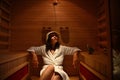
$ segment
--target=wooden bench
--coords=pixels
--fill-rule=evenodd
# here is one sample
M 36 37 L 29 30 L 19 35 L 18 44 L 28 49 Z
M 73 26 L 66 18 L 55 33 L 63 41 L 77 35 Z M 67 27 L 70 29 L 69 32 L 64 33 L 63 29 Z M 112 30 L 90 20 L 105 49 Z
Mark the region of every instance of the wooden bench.
M 0 80 L 26 80 L 26 79 L 29 74 L 29 66 L 28 68 L 29 62 L 27 61 L 28 57 L 28 53 L 26 52 L 8 52 L 6 53 L 0 53 Z

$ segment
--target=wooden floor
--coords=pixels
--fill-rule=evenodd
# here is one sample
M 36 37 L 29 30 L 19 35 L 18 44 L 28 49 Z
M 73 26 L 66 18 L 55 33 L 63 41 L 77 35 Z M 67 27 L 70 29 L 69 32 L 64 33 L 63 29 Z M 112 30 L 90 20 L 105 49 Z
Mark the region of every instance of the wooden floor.
M 72 77 L 71 75 L 70 80 L 79 80 L 79 77 L 75 76 Z M 34 80 L 39 80 L 39 77 L 36 76 L 32 76 L 31 79 Z

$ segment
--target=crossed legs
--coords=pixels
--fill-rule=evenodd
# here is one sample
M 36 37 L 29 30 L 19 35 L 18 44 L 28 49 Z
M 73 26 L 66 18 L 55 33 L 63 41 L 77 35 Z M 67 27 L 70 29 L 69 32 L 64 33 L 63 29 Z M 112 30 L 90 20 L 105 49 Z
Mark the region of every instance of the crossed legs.
M 60 73 L 54 72 L 54 66 L 53 65 L 49 65 L 46 69 L 45 71 L 44 69 L 44 71 L 40 77 L 40 80 L 62 80 L 62 77 L 58 74 Z

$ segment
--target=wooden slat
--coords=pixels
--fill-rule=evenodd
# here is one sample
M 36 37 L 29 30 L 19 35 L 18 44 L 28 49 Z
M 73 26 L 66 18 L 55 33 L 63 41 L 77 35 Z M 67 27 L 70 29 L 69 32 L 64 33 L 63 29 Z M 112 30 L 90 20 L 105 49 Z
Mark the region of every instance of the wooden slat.
M 0 32 L 0 36 L 4 36 L 9 37 L 11 35 L 8 33 Z
M 0 41 L 0 45 L 8 45 L 9 43 L 8 42 L 4 42 Z

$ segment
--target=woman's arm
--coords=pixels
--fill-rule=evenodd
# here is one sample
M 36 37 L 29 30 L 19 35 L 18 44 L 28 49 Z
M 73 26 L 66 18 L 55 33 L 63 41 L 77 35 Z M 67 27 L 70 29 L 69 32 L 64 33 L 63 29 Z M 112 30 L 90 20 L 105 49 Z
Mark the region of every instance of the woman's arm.
M 79 64 L 79 55 L 80 51 L 76 51 L 75 53 L 74 51 L 73 58 L 73 64 L 74 68 L 78 68 L 77 67 Z
M 35 52 L 31 52 L 32 56 L 32 60 L 33 66 L 34 68 L 38 68 L 39 61 L 38 63 L 38 58 Z

